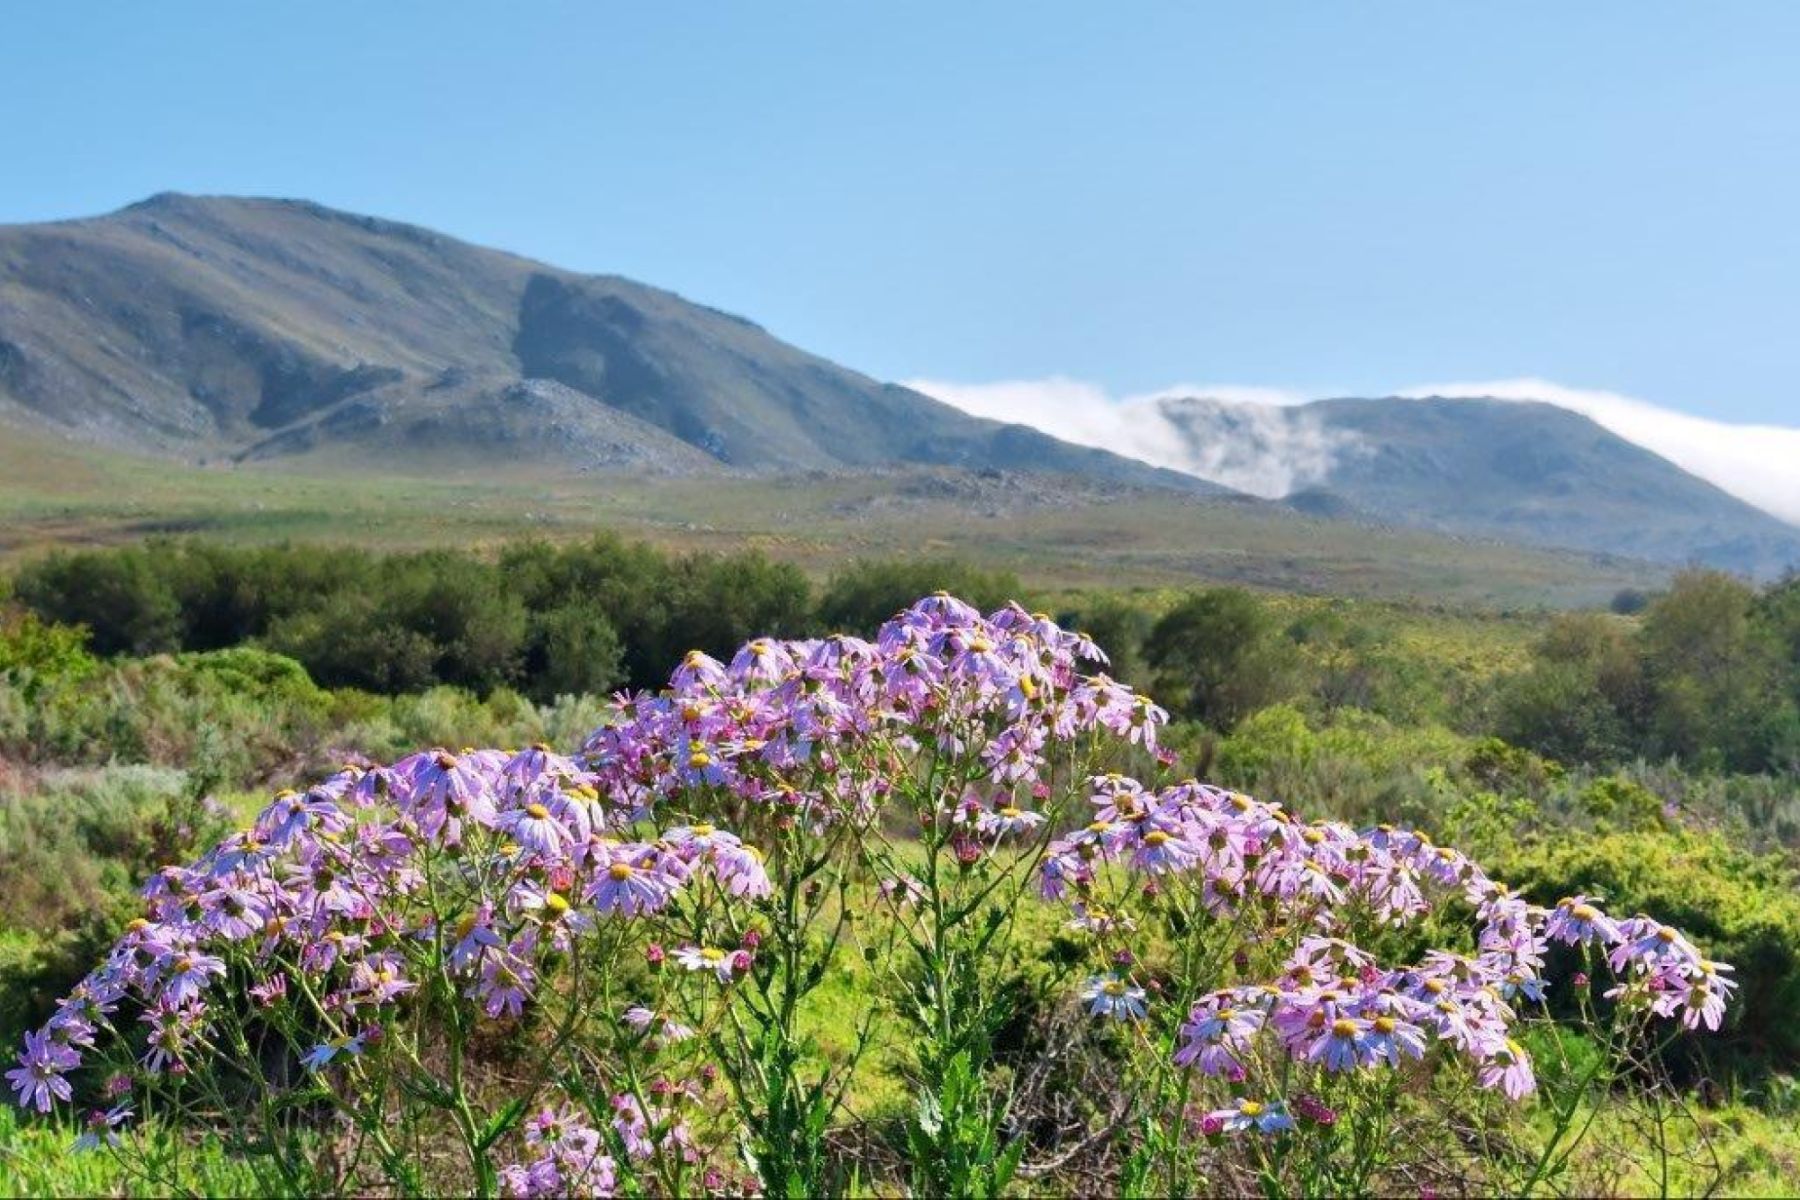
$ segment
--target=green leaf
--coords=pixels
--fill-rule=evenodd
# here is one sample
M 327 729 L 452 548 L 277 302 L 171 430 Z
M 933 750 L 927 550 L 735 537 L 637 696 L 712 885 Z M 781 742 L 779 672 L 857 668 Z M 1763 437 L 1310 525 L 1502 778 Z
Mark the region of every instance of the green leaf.
M 517 1096 L 488 1121 L 477 1142 L 476 1148 L 478 1152 L 485 1152 L 510 1130 L 519 1119 L 527 1107 L 527 1097 Z

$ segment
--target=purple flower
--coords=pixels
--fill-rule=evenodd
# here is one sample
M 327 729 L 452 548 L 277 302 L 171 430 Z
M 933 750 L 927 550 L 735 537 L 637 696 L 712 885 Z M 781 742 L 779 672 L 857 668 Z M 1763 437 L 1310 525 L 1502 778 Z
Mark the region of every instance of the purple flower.
M 1119 1020 L 1141 1020 L 1147 1013 L 1145 990 L 1116 975 L 1108 974 L 1090 979 L 1082 991 L 1081 997 L 1091 1015 Z
M 977 818 L 976 831 L 984 836 L 1001 837 L 1019 833 L 1028 833 L 1044 822 L 1042 813 L 1022 809 L 1009 804 L 995 809 L 983 809 Z
M 1477 1073 L 1477 1083 L 1480 1087 L 1500 1090 L 1511 1099 L 1520 1100 L 1535 1089 L 1535 1078 L 1529 1057 L 1519 1044 L 1507 1039 L 1504 1045 L 1479 1066 Z
M 1207 1120 L 1216 1121 L 1218 1132 L 1234 1134 L 1249 1131 L 1271 1136 L 1294 1129 L 1294 1122 L 1280 1101 L 1261 1102 L 1244 1098 L 1233 1108 L 1217 1110 L 1207 1114 Z
M 575 841 L 574 833 L 553 815 L 545 804 L 534 801 L 521 808 L 511 809 L 499 814 L 496 827 L 526 851 L 546 858 L 558 855 Z
M 17 1093 L 16 1102 L 21 1107 L 34 1107 L 45 1114 L 51 1110 L 53 1099 L 68 1101 L 71 1097 L 70 1085 L 64 1077 L 67 1071 L 79 1065 L 79 1057 L 66 1046 L 53 1042 L 45 1033 L 26 1033 L 24 1048 L 17 1058 L 19 1066 L 7 1072 L 7 1079 Z
M 501 946 L 504 942 L 494 926 L 492 905 L 484 902 L 474 910 L 465 914 L 459 921 L 454 931 L 456 939 L 450 950 L 449 960 L 453 970 L 464 971 L 477 963 L 485 952 Z
M 712 971 L 721 983 L 731 983 L 737 970 L 736 955 L 732 952 L 714 947 L 687 946 L 676 951 L 675 958 L 678 964 L 690 971 Z
M 1242 1065 L 1240 1057 L 1263 1026 L 1266 1014 L 1259 1008 L 1234 1006 L 1228 993 L 1196 1003 L 1190 1011 L 1189 1018 L 1179 1029 L 1179 1045 L 1173 1057 L 1177 1066 L 1194 1066 L 1205 1074 L 1221 1076 Z
M 1350 1017 L 1337 1017 L 1319 1034 L 1306 1051 L 1307 1060 L 1322 1065 L 1326 1071 L 1339 1072 L 1351 1070 L 1371 1060 L 1374 1053 L 1369 1038 L 1370 1022 Z
M 96 1149 L 103 1145 L 117 1148 L 122 1143 L 117 1130 L 134 1115 L 130 1105 L 122 1102 L 107 1110 L 95 1110 L 89 1114 L 83 1131 L 73 1143 L 72 1150 L 78 1153 Z
M 170 1006 L 179 1006 L 198 999 L 210 979 L 224 975 L 225 965 L 221 958 L 192 951 L 181 951 L 168 953 L 156 967 L 162 974 L 162 996 Z
M 1370 1061 L 1384 1061 L 1397 1068 L 1403 1058 L 1421 1059 L 1424 1055 L 1425 1045 L 1422 1029 L 1411 1022 L 1391 1015 L 1382 1014 L 1372 1018 L 1366 1040 Z
M 364 1038 L 360 1035 L 325 1041 L 312 1048 L 301 1060 L 303 1066 L 310 1071 L 317 1071 L 322 1069 L 338 1057 L 354 1057 L 360 1055 L 364 1048 Z
M 1623 939 L 1619 925 L 1603 913 L 1583 895 L 1561 900 L 1549 916 L 1544 933 L 1550 939 L 1571 944 L 1598 940 L 1612 946 Z
M 630 916 L 658 912 L 668 901 L 675 887 L 666 873 L 647 865 L 649 847 L 616 847 L 615 856 L 595 876 L 588 889 L 588 898 L 599 912 Z

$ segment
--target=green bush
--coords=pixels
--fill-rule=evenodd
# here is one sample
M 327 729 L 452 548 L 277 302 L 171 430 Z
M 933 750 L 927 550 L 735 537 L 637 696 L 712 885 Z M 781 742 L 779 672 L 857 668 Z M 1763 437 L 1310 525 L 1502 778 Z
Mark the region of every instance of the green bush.
M 1580 893 L 1603 897 L 1609 910 L 1621 914 L 1647 912 L 1683 928 L 1718 959 L 1733 963 L 1741 991 L 1728 1019 L 1729 1042 L 1751 1063 L 1784 1065 L 1789 1071 L 1800 1059 L 1800 1026 L 1787 1018 L 1800 1010 L 1800 883 L 1782 857 L 1751 854 L 1735 847 L 1718 833 L 1658 828 L 1603 832 L 1577 837 L 1556 834 L 1516 837 L 1486 849 L 1492 873 L 1541 903 L 1552 904 L 1564 896 Z
M 1214 588 L 1191 593 L 1155 623 L 1146 642 L 1143 655 L 1154 674 L 1156 694 L 1171 711 L 1225 732 L 1254 712 L 1289 696 L 1299 664 L 1291 642 L 1281 635 L 1273 616 L 1256 596 L 1237 588 Z
M 1023 594 L 1018 578 L 1009 571 L 985 570 L 955 559 L 933 559 L 854 562 L 833 575 L 816 605 L 818 621 L 825 630 L 868 636 L 895 614 L 924 595 L 945 590 L 988 612 Z

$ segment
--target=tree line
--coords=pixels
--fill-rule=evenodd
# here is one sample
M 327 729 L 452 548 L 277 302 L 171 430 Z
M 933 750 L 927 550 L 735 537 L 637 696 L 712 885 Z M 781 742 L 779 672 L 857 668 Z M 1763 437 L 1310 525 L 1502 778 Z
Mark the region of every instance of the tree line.
M 672 665 L 691 648 L 723 656 L 754 635 L 805 636 L 840 630 L 867 633 L 918 596 L 944 587 L 983 605 L 998 605 L 1021 591 L 1016 577 L 945 560 L 878 561 L 849 565 L 817 592 L 799 569 L 757 553 L 676 555 L 607 534 L 574 544 L 520 541 L 489 557 L 455 549 L 389 554 L 319 544 L 237 547 L 199 541 L 158 539 L 127 547 L 53 553 L 20 569 L 11 580 L 14 601 L 47 621 L 87 627 L 95 654 L 140 656 L 254 645 L 295 658 L 319 684 L 398 695 L 446 683 L 483 693 L 505 685 L 534 698 L 662 686 Z
M 1323 610 L 1286 620 L 1269 600 L 1238 588 L 1208 588 L 1187 593 L 1157 619 L 1116 601 L 1101 602 L 1082 621 L 1114 653 L 1117 673 L 1149 689 L 1176 713 L 1223 733 L 1272 704 L 1297 702 L 1317 709 L 1364 708 L 1408 724 L 1423 717 L 1472 733 L 1496 733 L 1507 741 L 1563 763 L 1608 766 L 1638 760 L 1678 760 L 1695 769 L 1747 773 L 1800 773 L 1800 573 L 1760 589 L 1723 572 L 1695 569 L 1679 573 L 1664 592 L 1645 597 L 1633 613 L 1583 611 L 1551 615 L 1530 647 L 1527 667 L 1487 681 L 1433 665 L 1385 646 L 1378 622 Z
M 136 656 L 252 645 L 290 656 L 320 684 L 397 695 L 448 683 L 483 694 L 508 686 L 534 699 L 662 686 L 672 665 L 692 647 L 723 656 L 754 635 L 866 634 L 918 596 L 945 588 L 987 609 L 1025 596 L 1017 576 L 952 560 L 877 560 L 849 564 L 816 588 L 799 569 L 757 552 L 675 554 L 610 534 L 575 543 L 517 542 L 486 555 L 456 549 L 387 554 L 311 543 L 248 548 L 191 540 L 154 540 L 134 546 L 51 554 L 19 569 L 11 581 L 14 601 L 48 621 L 87 627 L 96 654 Z M 1621 611 L 1548 615 L 1524 667 L 1492 677 L 1390 645 L 1380 615 L 1349 601 L 1294 612 L 1279 599 L 1232 587 L 1198 588 L 1159 603 L 1121 593 L 1091 594 L 1055 616 L 1090 633 L 1112 656 L 1111 674 L 1150 690 L 1179 716 L 1223 733 L 1270 704 L 1291 703 L 1322 712 L 1362 708 L 1401 723 L 1436 722 L 1468 732 L 1492 733 L 1561 762 L 1603 765 L 1646 759 L 1735 772 L 1800 772 L 1800 575 L 1760 589 L 1719 571 L 1693 570 Z

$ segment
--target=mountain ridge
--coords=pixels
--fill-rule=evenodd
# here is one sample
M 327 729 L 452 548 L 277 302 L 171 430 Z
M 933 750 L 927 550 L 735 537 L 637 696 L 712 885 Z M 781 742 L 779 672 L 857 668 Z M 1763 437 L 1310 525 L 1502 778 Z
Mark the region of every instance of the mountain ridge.
M 1614 553 L 1663 562 L 1699 561 L 1769 578 L 1800 563 L 1800 529 L 1682 469 L 1654 452 L 1607 430 L 1589 417 L 1551 402 L 1469 397 L 1339 397 L 1290 406 L 1254 405 L 1189 397 L 1158 400 L 1159 413 L 1185 442 L 1189 455 L 1210 460 L 1225 480 L 1240 478 L 1262 461 L 1283 461 L 1296 475 L 1284 501 L 1307 512 L 1358 515 L 1420 528 Z
M 104 215 L 0 227 L 0 416 L 114 448 L 190 461 L 376 467 L 400 475 L 536 465 L 669 476 L 927 468 L 1010 471 L 1262 503 L 1242 494 L 1280 478 L 1281 506 L 1310 517 L 1390 525 L 1679 563 L 1697 561 L 1767 577 L 1800 562 L 1800 532 L 1568 409 L 1509 400 L 1345 398 L 1283 408 L 1177 396 L 1157 400 L 1156 415 L 1182 452 L 1151 457 L 1189 464 L 1183 471 L 968 413 L 908 387 L 879 381 L 784 342 L 753 321 L 617 275 L 578 273 L 410 224 L 291 199 L 191 196 L 167 191 Z
M 489 442 L 489 452 L 583 466 L 632 467 L 658 472 L 835 468 L 909 463 L 1056 472 L 1209 493 L 1226 489 L 1028 429 L 978 419 L 909 389 L 876 381 L 782 342 L 753 322 L 619 276 L 580 274 L 397 221 L 342 212 L 310 201 L 159 194 L 107 215 L 0 228 L 0 399 L 19 415 L 110 444 L 190 459 L 389 452 L 401 463 L 417 463 L 431 446 Z

